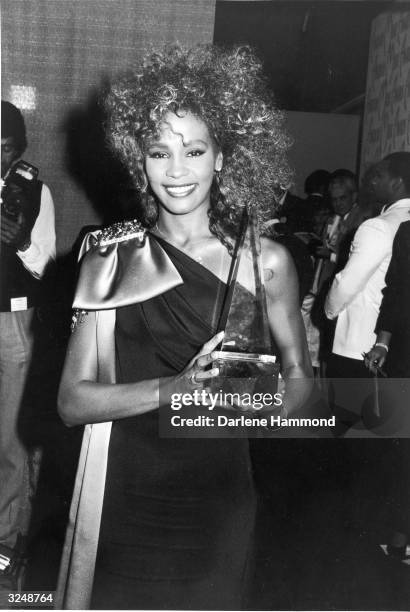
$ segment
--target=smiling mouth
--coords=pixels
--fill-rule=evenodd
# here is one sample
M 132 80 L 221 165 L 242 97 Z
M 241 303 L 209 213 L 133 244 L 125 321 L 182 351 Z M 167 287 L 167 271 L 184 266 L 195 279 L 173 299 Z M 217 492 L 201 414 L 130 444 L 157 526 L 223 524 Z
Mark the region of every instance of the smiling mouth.
M 187 185 L 173 186 L 168 185 L 164 186 L 164 187 L 167 193 L 172 197 L 185 197 L 191 193 L 196 188 L 196 184 L 185 184 Z

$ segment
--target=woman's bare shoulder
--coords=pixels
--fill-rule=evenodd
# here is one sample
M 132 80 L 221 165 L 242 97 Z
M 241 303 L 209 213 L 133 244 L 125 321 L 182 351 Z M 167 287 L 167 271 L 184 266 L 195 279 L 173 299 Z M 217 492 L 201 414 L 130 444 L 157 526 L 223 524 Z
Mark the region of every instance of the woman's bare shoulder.
M 292 265 L 292 259 L 287 249 L 282 245 L 267 237 L 261 237 L 261 247 L 262 263 L 265 275 L 265 282 L 270 280 L 268 271 L 271 270 L 271 276 L 278 273 L 287 272 Z

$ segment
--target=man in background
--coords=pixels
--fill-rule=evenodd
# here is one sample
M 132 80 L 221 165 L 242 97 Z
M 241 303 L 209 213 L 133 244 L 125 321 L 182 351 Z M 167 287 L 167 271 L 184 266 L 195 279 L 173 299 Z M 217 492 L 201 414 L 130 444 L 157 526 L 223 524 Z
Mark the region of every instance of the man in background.
M 357 228 L 363 220 L 363 214 L 358 204 L 358 193 L 357 180 L 354 173 L 346 169 L 339 169 L 331 174 L 329 182 L 329 194 L 333 214 L 329 219 L 323 235 L 324 245 L 317 248 L 316 256 L 324 260 L 323 274 L 327 279 L 337 269 L 343 268 L 347 260 L 352 239 Z
M 347 259 L 351 241 L 358 226 L 363 219 L 360 207 L 357 202 L 358 191 L 356 177 L 354 173 L 346 169 L 339 169 L 328 176 L 328 189 L 332 213 L 328 217 L 320 235 L 322 242 L 311 248 L 315 256 L 315 271 L 311 294 L 304 305 L 309 314 L 310 322 L 306 313 L 305 320 L 308 332 L 308 341 L 310 348 L 312 360 L 316 366 L 321 368 L 322 375 L 325 375 L 324 368 L 333 343 L 334 324 L 329 322 L 324 315 L 323 308 L 325 298 L 337 269 L 343 266 Z M 308 304 L 310 299 L 313 304 Z
M 398 152 L 387 156 L 373 168 L 371 183 L 375 200 L 378 204 L 380 213 L 377 217 L 368 220 L 361 224 L 354 237 L 349 258 L 345 266 L 336 276 L 326 300 L 325 309 L 326 315 L 330 320 L 338 317 L 332 354 L 328 375 L 347 378 L 366 377 L 368 373 L 363 361 L 363 353 L 367 353 L 373 345 L 376 339 L 374 331 L 382 298 L 382 291 L 385 285 L 385 275 L 390 262 L 393 240 L 400 224 L 409 219 L 410 207 L 410 153 Z
M 361 423 L 370 409 L 376 417 L 379 413 L 377 386 L 366 366 L 363 358 L 377 342 L 375 331 L 384 289 L 386 273 L 390 263 L 394 238 L 401 224 L 410 218 L 410 152 L 398 152 L 389 155 L 375 165 L 368 176 L 374 200 L 378 204 L 379 216 L 364 221 L 356 231 L 347 265 L 336 275 L 325 303 L 325 312 L 328 318 L 337 320 L 331 356 L 328 362 L 327 375 L 331 381 L 329 385 L 329 401 L 346 438 L 334 468 L 343 473 L 350 482 L 344 513 L 363 530 L 381 529 L 380 517 L 387 516 L 393 530 L 406 531 L 393 516 L 391 506 L 392 489 L 389 483 L 394 479 L 400 483 L 404 480 L 393 467 L 399 460 L 391 440 L 380 438 L 376 454 L 374 440 L 354 439 L 357 435 L 362 436 Z M 378 499 L 378 514 L 370 504 L 363 506 L 365 499 Z M 392 538 L 388 543 L 398 545 Z M 389 409 L 395 409 L 393 401 Z M 357 503 L 359 496 L 363 503 Z
M 26 162 L 19 161 L 27 146 L 25 123 L 20 110 L 9 102 L 2 101 L 1 114 L 1 179 L 0 258 L 0 481 L 1 485 L 0 506 L 0 579 L 13 575 L 23 547 L 24 537 L 27 533 L 31 492 L 29 490 L 29 452 L 21 437 L 21 416 L 23 407 L 27 400 L 25 392 L 38 325 L 37 310 L 44 298 L 42 280 L 48 264 L 55 258 L 54 206 L 50 191 L 47 186 L 37 179 L 37 169 Z
M 323 169 L 318 169 L 307 176 L 304 186 L 306 197 L 304 204 L 306 221 L 305 226 L 318 237 L 322 236 L 325 227 L 332 214 L 332 210 L 330 204 L 328 194 L 329 180 L 331 176 L 329 172 Z

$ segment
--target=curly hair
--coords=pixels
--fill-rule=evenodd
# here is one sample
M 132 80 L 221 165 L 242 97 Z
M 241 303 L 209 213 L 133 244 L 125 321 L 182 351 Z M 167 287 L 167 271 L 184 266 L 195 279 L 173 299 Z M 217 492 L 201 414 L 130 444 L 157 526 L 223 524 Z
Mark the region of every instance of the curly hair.
M 158 206 L 149 186 L 144 170 L 144 150 L 147 142 L 159 136 L 160 123 L 168 112 L 178 114 L 189 112 L 204 122 L 215 142 L 223 154 L 224 162 L 222 171 L 216 175 L 211 188 L 211 204 L 209 212 L 209 229 L 230 250 L 245 206 L 254 210 L 259 224 L 271 218 L 275 210 L 278 193 L 291 182 L 292 175 L 285 154 L 291 143 L 283 128 L 284 117 L 277 108 L 260 61 L 250 47 L 242 46 L 228 51 L 212 45 L 200 45 L 188 50 L 177 44 L 151 53 L 144 59 L 141 70 L 125 76 L 113 84 L 105 98 L 106 128 L 109 145 L 122 160 L 141 195 L 143 205 L 141 222 L 151 228 L 157 220 Z

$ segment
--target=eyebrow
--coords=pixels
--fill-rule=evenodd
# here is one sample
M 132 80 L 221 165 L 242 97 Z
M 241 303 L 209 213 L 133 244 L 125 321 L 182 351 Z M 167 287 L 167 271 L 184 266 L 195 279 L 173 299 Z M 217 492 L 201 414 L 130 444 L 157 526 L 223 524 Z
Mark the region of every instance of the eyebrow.
M 193 145 L 201 144 L 205 146 L 209 146 L 207 142 L 201 139 L 195 139 L 197 140 L 188 141 L 186 142 L 182 141 L 184 147 L 187 148 Z M 166 143 L 159 141 L 154 141 L 154 142 L 149 143 L 148 148 L 157 147 L 168 148 L 168 146 Z

